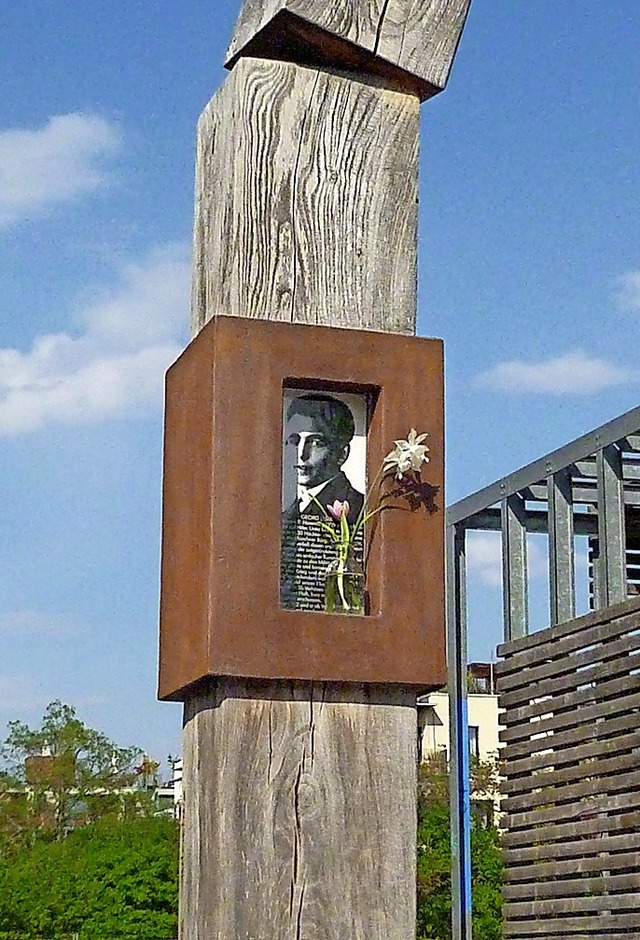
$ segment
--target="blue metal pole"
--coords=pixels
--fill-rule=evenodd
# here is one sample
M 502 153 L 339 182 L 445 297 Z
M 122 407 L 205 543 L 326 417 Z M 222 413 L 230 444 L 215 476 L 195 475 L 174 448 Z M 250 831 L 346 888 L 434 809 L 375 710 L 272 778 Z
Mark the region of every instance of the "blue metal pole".
M 452 874 L 452 940 L 472 940 L 471 814 L 470 809 L 470 781 L 467 692 L 466 572 L 465 567 L 465 529 L 451 524 L 447 529 L 447 644 L 450 734 L 450 787 Z

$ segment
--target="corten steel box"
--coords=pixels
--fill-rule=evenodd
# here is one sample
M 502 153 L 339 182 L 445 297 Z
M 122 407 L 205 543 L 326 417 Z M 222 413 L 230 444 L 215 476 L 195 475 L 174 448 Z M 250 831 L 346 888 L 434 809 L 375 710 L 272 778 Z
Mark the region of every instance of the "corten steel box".
M 382 333 L 301 325 L 218 315 L 207 324 L 167 373 L 164 459 L 159 698 L 183 700 L 188 687 L 204 677 L 220 675 L 270 679 L 282 678 L 361 683 L 394 683 L 432 689 L 445 682 L 443 423 L 443 348 L 440 340 Z M 280 569 L 283 388 L 367 393 L 374 402 L 367 437 L 368 480 L 372 481 L 384 456 L 412 427 L 429 433 L 430 463 L 423 465 L 422 478 L 434 487 L 432 510 L 404 508 L 381 513 L 369 550 L 367 573 L 370 614 L 361 616 L 283 609 L 280 605 Z

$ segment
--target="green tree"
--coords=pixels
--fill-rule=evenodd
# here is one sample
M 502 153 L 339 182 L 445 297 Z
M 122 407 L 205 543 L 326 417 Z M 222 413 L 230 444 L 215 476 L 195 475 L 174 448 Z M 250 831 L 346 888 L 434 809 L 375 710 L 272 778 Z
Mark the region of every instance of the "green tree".
M 421 766 L 419 776 L 417 863 L 418 940 L 451 940 L 451 866 L 449 800 L 449 773 L 445 762 L 435 757 Z M 473 894 L 472 924 L 474 940 L 502 940 L 501 891 L 503 865 L 500 851 L 498 831 L 485 814 L 475 811 L 472 815 L 471 851 Z M 491 802 L 497 793 L 499 768 L 496 761 L 473 762 L 471 777 L 471 786 L 474 797 Z
M 60 840 L 76 826 L 110 814 L 129 816 L 144 812 L 149 802 L 147 794 L 133 786 L 137 778 L 136 762 L 143 756 L 139 748 L 118 747 L 103 734 L 88 727 L 77 717 L 74 707 L 55 701 L 48 706 L 39 728 L 33 729 L 18 720 L 9 723 L 9 733 L 1 750 L 4 768 L 0 776 L 0 850 L 8 851 L 13 847 L 43 839 Z
M 45 937 L 51 940 L 68 940 L 76 932 L 80 940 L 169 940 L 177 934 L 178 827 L 174 820 L 166 817 L 138 818 L 123 821 L 110 817 L 72 831 L 63 841 L 39 842 L 24 848 L 9 863 L 0 864 L 0 940 L 34 940 Z

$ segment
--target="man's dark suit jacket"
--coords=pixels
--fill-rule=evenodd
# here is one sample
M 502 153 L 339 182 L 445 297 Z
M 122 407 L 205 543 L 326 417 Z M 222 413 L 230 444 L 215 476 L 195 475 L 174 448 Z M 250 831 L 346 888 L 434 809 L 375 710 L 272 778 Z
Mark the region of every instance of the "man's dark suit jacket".
M 364 498 L 363 494 L 354 488 L 344 473 L 341 471 L 315 496 L 323 506 L 332 505 L 336 499 L 341 502 L 348 501 L 350 509 L 347 521 L 352 524 L 356 522 L 363 506 Z M 300 515 L 321 515 L 321 511 L 317 504 L 312 500 Z M 298 514 L 298 505 L 295 501 L 291 506 L 286 509 L 283 514 L 285 520 L 294 519 Z

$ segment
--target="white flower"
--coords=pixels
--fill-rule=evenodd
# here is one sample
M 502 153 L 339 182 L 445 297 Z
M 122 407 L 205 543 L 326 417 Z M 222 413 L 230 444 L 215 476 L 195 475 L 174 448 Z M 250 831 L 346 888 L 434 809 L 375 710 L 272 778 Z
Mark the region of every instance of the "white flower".
M 427 432 L 419 435 L 412 427 L 406 440 L 396 440 L 394 449 L 384 459 L 383 469 L 385 473 L 395 468 L 397 478 L 401 479 L 404 473 L 410 470 L 419 471 L 423 462 L 429 462 L 428 452 L 429 448 L 422 443 L 428 435 Z

